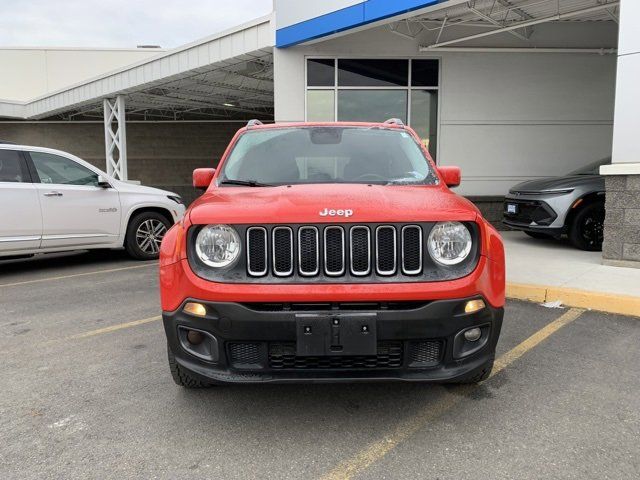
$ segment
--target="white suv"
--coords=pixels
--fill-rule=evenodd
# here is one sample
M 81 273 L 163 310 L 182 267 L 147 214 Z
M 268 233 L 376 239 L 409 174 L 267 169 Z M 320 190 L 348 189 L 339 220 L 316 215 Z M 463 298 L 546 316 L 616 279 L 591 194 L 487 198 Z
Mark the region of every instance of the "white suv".
M 174 193 L 154 188 L 131 184 L 114 179 L 85 161 L 66 152 L 45 148 L 0 143 L 0 258 L 82 249 L 125 248 L 130 255 L 137 259 L 148 260 L 157 258 L 161 241 L 168 228 L 183 217 L 185 208 L 180 197 Z

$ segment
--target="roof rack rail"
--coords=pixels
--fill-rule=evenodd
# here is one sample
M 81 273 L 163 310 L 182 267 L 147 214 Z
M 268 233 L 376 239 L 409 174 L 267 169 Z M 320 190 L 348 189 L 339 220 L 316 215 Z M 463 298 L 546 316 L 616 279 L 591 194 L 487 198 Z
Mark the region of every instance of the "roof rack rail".
M 253 119 L 249 120 L 246 126 L 247 128 L 255 126 L 264 125 L 262 124 L 264 123 L 257 119 Z
M 403 121 L 401 119 L 397 118 L 390 118 L 383 123 L 386 125 L 396 125 L 402 127 L 406 126 L 405 125 Z

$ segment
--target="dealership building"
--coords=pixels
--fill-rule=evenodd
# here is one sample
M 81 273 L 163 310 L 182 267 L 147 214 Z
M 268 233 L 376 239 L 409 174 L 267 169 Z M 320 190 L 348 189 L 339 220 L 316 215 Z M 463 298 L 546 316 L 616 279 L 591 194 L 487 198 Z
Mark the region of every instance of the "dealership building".
M 560 175 L 597 160 L 612 156 L 612 164 L 601 168 L 606 180 L 606 212 L 603 262 L 619 265 L 640 265 L 640 142 L 636 142 L 640 107 L 640 2 L 629 0 L 331 0 L 322 1 L 274 0 L 273 14 L 173 49 L 150 48 L 120 49 L 0 47 L 0 140 L 62 149 L 82 157 L 119 178 L 167 188 L 192 198 L 191 171 L 196 167 L 216 165 L 233 133 L 253 117 L 265 121 L 382 121 L 395 116 L 415 129 L 439 165 L 460 165 L 464 179 L 457 191 L 473 200 L 493 222 L 500 222 L 503 195 L 517 182 L 539 177 Z

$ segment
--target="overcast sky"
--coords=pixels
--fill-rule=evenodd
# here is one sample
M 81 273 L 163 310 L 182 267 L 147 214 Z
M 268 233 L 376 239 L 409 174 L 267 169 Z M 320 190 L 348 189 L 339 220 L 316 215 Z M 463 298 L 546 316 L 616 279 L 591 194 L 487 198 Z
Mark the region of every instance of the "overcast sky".
M 159 45 L 166 48 L 181 45 L 270 13 L 272 9 L 272 0 L 49 0 L 0 0 L 0 46 L 60 46 L 83 47 L 133 47 L 143 44 Z

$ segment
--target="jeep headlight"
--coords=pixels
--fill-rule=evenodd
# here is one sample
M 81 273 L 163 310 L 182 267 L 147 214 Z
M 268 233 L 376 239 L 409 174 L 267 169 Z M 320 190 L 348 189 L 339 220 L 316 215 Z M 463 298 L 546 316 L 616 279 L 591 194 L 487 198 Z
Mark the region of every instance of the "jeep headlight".
M 241 244 L 239 236 L 235 229 L 227 225 L 207 225 L 201 229 L 197 236 L 195 244 L 195 248 L 197 255 L 202 262 L 211 267 L 216 268 L 223 268 L 232 265 L 239 257 L 241 249 Z
M 432 229 L 428 238 L 428 250 L 431 256 L 437 263 L 448 266 L 459 264 L 467 258 L 471 250 L 472 244 L 471 234 L 466 226 L 459 222 L 438 222 Z

